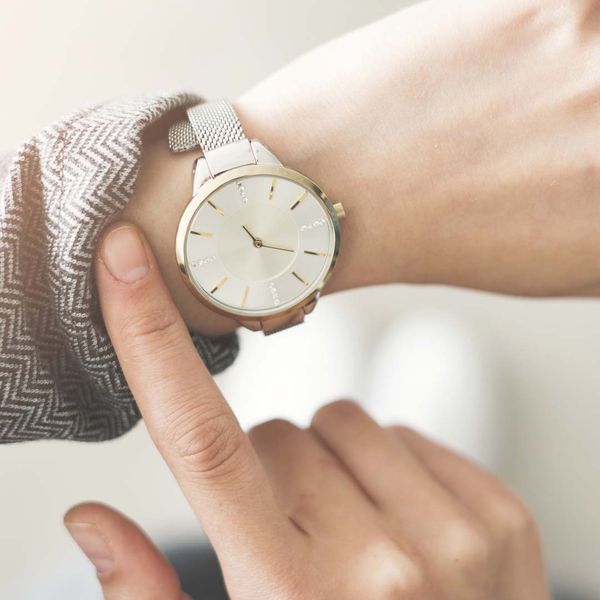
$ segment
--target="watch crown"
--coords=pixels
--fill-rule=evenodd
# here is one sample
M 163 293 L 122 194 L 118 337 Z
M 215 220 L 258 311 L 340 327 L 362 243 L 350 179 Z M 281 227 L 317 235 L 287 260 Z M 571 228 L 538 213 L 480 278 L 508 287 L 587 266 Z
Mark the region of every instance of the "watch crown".
M 345 210 L 342 203 L 337 203 L 333 205 L 333 208 L 338 219 L 343 219 L 346 215 Z

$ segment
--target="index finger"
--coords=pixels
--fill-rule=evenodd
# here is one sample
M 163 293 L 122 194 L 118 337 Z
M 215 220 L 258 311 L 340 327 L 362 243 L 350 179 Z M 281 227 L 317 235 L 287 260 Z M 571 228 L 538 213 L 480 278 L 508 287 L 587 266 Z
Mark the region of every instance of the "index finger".
M 240 550 L 239 535 L 258 544 L 279 532 L 285 521 L 277 505 L 266 475 L 248 439 L 202 361 L 160 275 L 150 248 L 139 230 L 130 224 L 122 223 L 111 227 L 104 237 L 97 262 L 96 277 L 104 320 L 126 378 L 153 440 L 174 474 L 206 532 L 218 549 Z

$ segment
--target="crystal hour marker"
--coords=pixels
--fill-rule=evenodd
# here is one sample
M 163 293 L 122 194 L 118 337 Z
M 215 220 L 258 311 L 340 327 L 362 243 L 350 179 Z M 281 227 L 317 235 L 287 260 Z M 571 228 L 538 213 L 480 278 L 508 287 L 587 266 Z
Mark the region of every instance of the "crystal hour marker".
M 322 256 L 320 257 L 326 256 L 326 253 L 318 251 L 316 251 L 304 250 L 304 253 L 309 255 L 318 256 Z
M 190 233 L 198 236 L 205 237 L 213 237 L 213 233 L 212 232 L 200 231 L 191 230 Z
M 241 181 L 238 181 L 237 184 L 238 190 L 240 194 L 243 203 L 246 204 L 248 203 L 248 198 L 245 187 Z
M 196 259 L 191 261 L 191 263 L 192 267 L 197 268 L 214 262 L 217 260 L 217 256 L 215 255 L 205 257 Z

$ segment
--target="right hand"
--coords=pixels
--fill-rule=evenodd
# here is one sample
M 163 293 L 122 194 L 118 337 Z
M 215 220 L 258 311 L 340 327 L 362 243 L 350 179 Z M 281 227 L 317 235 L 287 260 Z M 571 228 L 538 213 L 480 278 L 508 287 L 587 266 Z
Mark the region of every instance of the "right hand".
M 198 356 L 184 324 L 167 291 L 148 245 L 131 227 L 120 224 L 106 236 L 97 267 L 97 282 L 106 325 L 130 386 L 151 435 L 216 550 L 232 600 L 546 600 L 548 596 L 536 527 L 529 513 L 510 491 L 475 465 L 405 428 L 382 429 L 355 404 L 340 401 L 319 411 L 308 431 L 279 420 L 243 433 L 229 407 Z M 135 525 L 110 508 L 88 503 L 70 510 L 64 521 L 96 565 L 106 600 L 181 600 L 184 596 L 172 568 Z

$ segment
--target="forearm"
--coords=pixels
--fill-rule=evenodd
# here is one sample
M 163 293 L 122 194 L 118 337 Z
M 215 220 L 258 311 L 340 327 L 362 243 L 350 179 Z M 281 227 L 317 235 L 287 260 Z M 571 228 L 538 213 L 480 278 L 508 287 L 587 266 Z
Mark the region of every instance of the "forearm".
M 414 120 L 423 119 L 408 96 L 415 91 L 403 79 L 410 74 L 411 53 L 405 43 L 406 10 L 317 49 L 274 75 L 238 99 L 236 106 L 243 124 L 250 135 L 261 138 L 285 164 L 306 174 L 321 185 L 333 202 L 343 202 L 347 216 L 342 225 L 342 247 L 337 266 L 325 291 L 330 292 L 357 287 L 394 282 L 422 282 L 428 279 L 427 249 L 423 242 L 434 223 L 429 215 L 432 204 L 430 178 L 418 138 L 421 128 Z
M 355 126 L 362 110 L 373 111 L 374 107 L 365 106 L 350 90 L 342 96 L 343 81 L 331 82 L 331 90 L 310 88 L 311 57 L 307 56 L 306 65 L 290 66 L 290 75 L 293 79 L 302 69 L 302 82 L 292 87 L 285 72 L 237 100 L 235 105 L 246 134 L 265 143 L 285 165 L 304 173 L 319 184 L 334 202 L 343 202 L 347 215 L 342 224 L 342 248 L 333 275 L 325 289 L 326 293 L 363 286 L 402 281 L 422 281 L 426 274 L 426 266 L 418 264 L 427 257 L 422 247 L 423 206 L 404 201 L 423 183 L 416 181 L 422 176 L 408 164 L 420 159 L 413 156 L 413 144 L 399 144 L 387 165 L 372 151 L 377 144 L 376 137 L 364 138 L 365 130 Z M 164 138 L 148 143 L 136 193 L 122 215 L 144 228 L 155 250 L 162 270 L 179 307 L 192 328 L 211 334 L 217 334 L 236 326 L 231 320 L 213 313 L 197 302 L 184 284 L 177 267 L 173 242 L 180 216 L 191 195 L 192 167 L 199 153 L 171 154 Z M 401 161 L 414 176 L 411 182 L 407 176 L 389 178 L 385 187 L 380 179 L 384 170 L 395 170 L 394 161 Z M 316 74 L 319 86 L 339 59 L 329 52 L 326 69 Z M 335 52 L 344 51 L 345 41 L 341 40 L 332 45 Z M 380 84 L 373 87 L 373 96 L 382 92 Z M 336 95 L 326 101 L 329 90 Z M 319 55 L 328 49 L 320 48 Z
M 253 112 L 246 106 L 238 105 L 238 112 L 247 133 L 264 141 L 286 165 L 305 173 L 323 186 L 333 201 L 343 201 L 347 215 L 343 222 L 342 248 L 335 270 L 326 288 L 325 293 L 380 283 L 416 280 L 416 265 L 410 262 L 424 255 L 419 251 L 419 214 L 408 215 L 402 202 L 378 202 L 377 198 L 369 193 L 367 180 L 362 184 L 353 167 L 349 170 L 357 176 L 354 181 L 332 176 L 333 171 L 327 173 L 324 160 L 331 161 L 335 171 L 340 168 L 340 162 L 335 160 L 334 153 L 326 159 L 317 153 L 305 158 L 295 156 L 285 148 L 285 135 L 282 129 L 276 136 L 260 128 L 259 122 L 264 113 Z M 134 196 L 123 212 L 122 217 L 139 225 L 147 234 L 170 290 L 187 323 L 195 330 L 211 335 L 216 335 L 229 331 L 237 326 L 235 322 L 210 310 L 195 299 L 181 277 L 175 256 L 174 240 L 180 217 L 191 196 L 192 186 L 192 170 L 199 153 L 172 154 L 163 138 L 146 144 L 142 168 Z
M 266 140 L 287 163 L 315 178 L 335 201 L 343 201 L 348 213 L 339 268 L 329 290 L 391 282 L 447 284 L 522 295 L 573 295 L 598 293 L 600 278 L 600 172 L 597 167 L 600 79 L 596 66 L 600 48 L 589 28 L 600 29 L 583 3 L 524 1 L 478 3 L 462 0 L 449 9 L 443 2 L 425 2 L 321 47 L 259 85 L 239 100 L 238 107 L 249 129 Z

